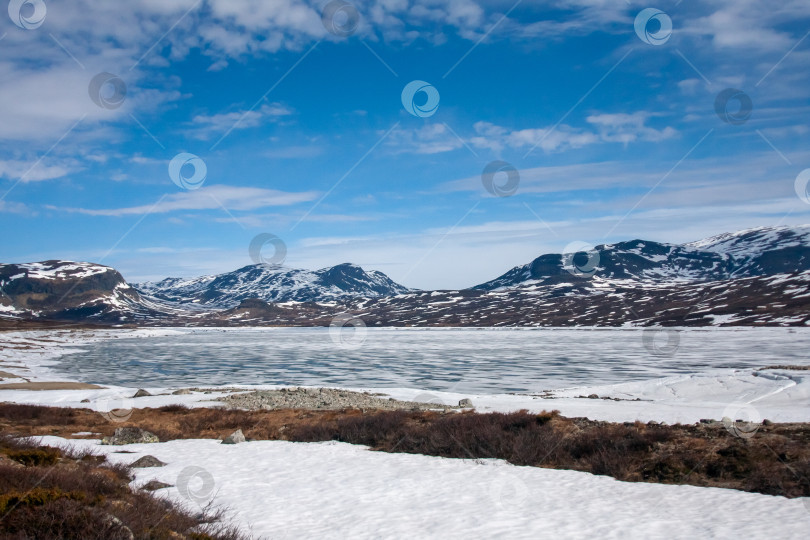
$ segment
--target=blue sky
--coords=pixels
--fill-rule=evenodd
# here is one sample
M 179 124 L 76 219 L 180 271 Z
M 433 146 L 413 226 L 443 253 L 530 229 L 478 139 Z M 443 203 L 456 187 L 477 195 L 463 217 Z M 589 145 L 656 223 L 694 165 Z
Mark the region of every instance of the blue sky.
M 0 21 L 0 221 L 3 231 L 0 261 L 19 262 L 57 258 L 98 262 L 118 268 L 130 282 L 227 271 L 251 263 L 247 247 L 259 233 L 275 234 L 287 244 L 287 266 L 315 269 L 348 261 L 385 272 L 408 287 L 455 288 L 478 284 L 546 252 L 560 252 L 577 241 L 592 245 L 640 237 L 677 243 L 751 226 L 810 223 L 810 207 L 795 194 L 796 175 L 810 167 L 810 3 L 794 0 L 775 3 L 747 0 L 642 3 L 620 0 L 359 0 L 342 9 L 358 13 L 358 25 L 348 37 L 328 33 L 321 16 L 327 1 L 281 0 L 134 0 L 125 3 L 82 0 L 39 0 L 22 5 L 22 19 Z M 199 156 L 208 171 L 202 188 L 185 190 L 170 179 L 169 163 L 181 152 Z M 434 115 L 417 118 L 403 107 L 401 92 L 414 79 L 434 86 L 440 98 Z M 495 197 L 482 186 L 482 170 L 498 159 L 512 165 L 521 178 L 514 195 Z M 117 78 L 127 87 L 119 108 L 90 97 L 89 84 L 101 72 Z M 716 114 L 715 99 L 728 87 L 741 91 L 754 104 L 750 115 L 738 112 L 739 99 L 728 103 L 729 123 Z M 662 44 L 636 33 L 636 15 L 651 6 L 672 21 L 672 34 L 660 31 L 660 17 L 641 26 Z M 102 98 L 117 100 L 111 85 L 103 85 Z

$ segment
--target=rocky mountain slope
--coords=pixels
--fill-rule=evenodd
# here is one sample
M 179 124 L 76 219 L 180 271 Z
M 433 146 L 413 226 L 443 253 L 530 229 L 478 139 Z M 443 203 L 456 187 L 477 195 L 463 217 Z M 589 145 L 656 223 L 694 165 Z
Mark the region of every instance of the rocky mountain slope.
M 595 278 L 594 284 L 616 283 L 633 284 L 637 286 L 691 283 L 801 272 L 810 269 L 810 226 L 761 228 L 720 235 L 700 241 L 679 245 L 637 240 L 597 246 L 587 251 L 565 254 L 545 254 L 529 263 L 515 268 L 495 279 L 474 288 L 485 290 L 493 290 L 533 284 L 548 285 L 564 282 L 578 282 Z
M 190 279 L 171 279 L 130 287 L 114 269 L 97 265 L 62 261 L 0 266 L 0 325 L 9 321 L 65 321 L 105 324 L 232 326 L 239 325 L 323 326 L 351 320 L 370 326 L 590 326 L 651 325 L 674 326 L 737 325 L 780 325 L 801 326 L 810 325 L 810 226 L 751 229 L 681 245 L 636 240 L 601 246 L 579 253 L 543 255 L 475 288 L 457 291 L 411 291 L 378 272 L 368 272 L 349 264 L 313 271 L 254 265 L 221 275 Z
M 14 316 L 55 320 L 73 320 L 85 318 L 105 318 L 109 315 L 116 318 L 118 311 L 125 311 L 142 301 L 137 291 L 126 282 L 119 272 L 112 268 L 90 263 L 51 260 L 37 263 L 0 265 L 0 316 Z

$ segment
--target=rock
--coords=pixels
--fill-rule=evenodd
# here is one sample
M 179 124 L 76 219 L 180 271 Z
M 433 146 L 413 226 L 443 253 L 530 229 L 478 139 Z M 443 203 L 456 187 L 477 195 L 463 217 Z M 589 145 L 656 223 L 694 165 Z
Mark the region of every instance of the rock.
M 599 399 L 599 396 L 596 394 L 591 394 L 586 397 L 589 399 Z
M 245 437 L 240 429 L 238 429 L 222 441 L 222 444 L 236 444 L 246 442 Z
M 91 400 L 86 398 L 86 399 L 81 400 L 81 403 L 90 403 L 91 401 Z
M 156 480 L 152 480 L 142 486 L 142 489 L 149 491 L 154 491 L 165 488 L 169 487 L 173 487 L 172 485 L 162 482 Z
M 762 422 L 762 425 L 766 426 L 770 426 L 773 425 L 773 422 L 768 419 L 764 419 Z
M 122 445 L 131 444 L 154 443 L 160 442 L 158 437 L 152 433 L 142 429 L 133 427 L 123 427 L 116 429 L 113 437 L 104 437 L 101 442 L 102 445 Z
M 461 399 L 458 403 L 458 406 L 464 408 L 469 408 L 473 407 L 473 405 L 472 401 L 468 398 L 463 398 L 465 399 Z
M 139 389 L 135 394 L 132 398 L 148 397 L 153 395 L 151 393 L 143 389 Z
M 115 535 L 115 539 L 128 540 L 134 540 L 135 538 L 133 533 L 120 519 L 115 516 L 111 514 L 107 514 L 104 518 L 106 522 L 116 528 L 116 532 L 120 534 Z
M 714 420 L 712 419 L 701 419 L 700 418 L 699 423 L 704 424 L 709 424 L 714 423 Z
M 164 467 L 166 464 L 153 456 L 149 455 L 145 455 L 134 462 L 129 466 L 135 468 Z
M 187 389 L 180 389 L 173 392 L 172 391 L 172 395 L 186 395 L 191 394 L 191 391 Z

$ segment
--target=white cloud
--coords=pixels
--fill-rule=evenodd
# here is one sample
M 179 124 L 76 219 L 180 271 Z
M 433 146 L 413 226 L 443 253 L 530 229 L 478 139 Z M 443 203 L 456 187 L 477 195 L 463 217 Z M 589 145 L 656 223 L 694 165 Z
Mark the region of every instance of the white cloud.
M 391 132 L 386 141 L 386 146 L 394 153 L 410 153 L 428 155 L 442 153 L 458 149 L 463 146 L 463 142 L 443 123 L 432 123 L 416 129 L 405 129 L 399 128 Z
M 477 122 L 474 126 L 477 135 L 470 138 L 469 142 L 475 147 L 486 148 L 498 154 L 506 148 L 516 149 L 538 148 L 546 152 L 556 152 L 580 148 L 598 143 L 613 142 L 629 143 L 639 141 L 649 141 L 658 142 L 675 136 L 678 132 L 670 126 L 660 130 L 647 126 L 646 122 L 652 115 L 644 111 L 630 114 L 623 113 L 613 114 L 595 114 L 587 117 L 586 121 L 595 127 L 595 131 L 574 127 L 564 124 L 554 127 L 513 130 L 487 122 Z
M 639 140 L 644 141 L 658 142 L 677 136 L 677 131 L 673 128 L 668 126 L 661 130 L 654 129 L 645 125 L 651 114 L 644 112 L 638 112 L 630 114 L 625 113 L 603 114 L 597 114 L 586 117 L 586 121 L 591 124 L 597 126 L 601 140 L 607 142 L 620 142 L 625 144 Z
M 42 162 L 29 162 L 9 160 L 11 161 L 5 161 L 0 160 L 0 176 L 14 181 L 18 181 L 24 183 L 41 181 L 61 178 L 79 169 L 66 164 L 60 164 L 48 165 Z
M 263 104 L 258 109 L 208 115 L 197 115 L 192 119 L 191 126 L 187 133 L 196 138 L 207 139 L 216 134 L 224 134 L 231 130 L 239 130 L 253 128 L 261 125 L 266 122 L 275 120 L 279 118 L 292 115 L 294 111 L 281 103 Z
M 230 211 L 249 211 L 269 207 L 294 205 L 299 203 L 313 201 L 320 194 L 313 191 L 294 193 L 268 189 L 247 187 L 236 187 L 221 185 L 212 185 L 193 191 L 186 191 L 169 195 L 157 203 L 130 207 L 110 209 L 94 209 L 47 207 L 51 209 L 85 214 L 95 216 L 113 216 L 140 215 L 150 213 L 165 213 L 186 210 L 207 210 L 226 209 Z
M 464 140 L 445 123 L 432 123 L 416 129 L 397 129 L 389 135 L 386 145 L 396 153 L 435 154 L 458 150 L 466 144 L 472 147 L 488 149 L 497 154 L 507 149 L 527 149 L 535 147 L 549 153 L 581 148 L 594 144 L 616 142 L 626 144 L 639 141 L 659 142 L 676 136 L 678 132 L 670 126 L 659 130 L 646 125 L 647 120 L 654 115 L 644 112 L 595 115 L 587 116 L 586 121 L 596 129 L 592 130 L 577 128 L 564 124 L 555 127 L 533 128 L 514 130 L 485 121 L 476 122 L 473 126 L 475 134 Z

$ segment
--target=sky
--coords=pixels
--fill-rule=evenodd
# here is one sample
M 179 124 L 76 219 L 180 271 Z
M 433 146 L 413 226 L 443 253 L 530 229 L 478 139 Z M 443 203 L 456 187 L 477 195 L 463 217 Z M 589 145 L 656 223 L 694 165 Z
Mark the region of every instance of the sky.
M 733 0 L 639 2 L 624 0 L 152 0 L 95 3 L 88 0 L 12 0 L 0 20 L 0 261 L 8 263 L 60 259 L 96 262 L 117 268 L 129 282 L 220 273 L 264 259 L 310 270 L 348 262 L 383 272 L 406 286 L 425 289 L 469 288 L 545 253 L 638 238 L 676 244 L 749 227 L 810 223 L 805 171 L 810 163 L 810 2 Z

